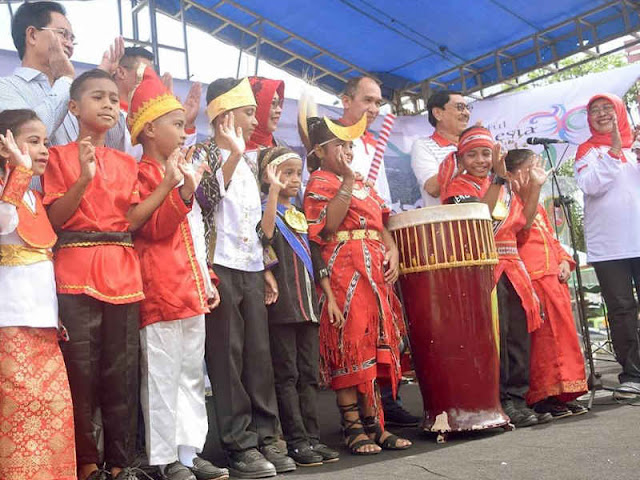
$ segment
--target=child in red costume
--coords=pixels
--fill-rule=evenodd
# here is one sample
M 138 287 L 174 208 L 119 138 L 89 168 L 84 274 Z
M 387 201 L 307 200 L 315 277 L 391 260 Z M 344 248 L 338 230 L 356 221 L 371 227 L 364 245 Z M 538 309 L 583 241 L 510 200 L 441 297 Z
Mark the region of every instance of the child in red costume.
M 540 328 L 531 333 L 530 386 L 526 399 L 529 405 L 533 405 L 536 412 L 542 413 L 547 412 L 558 418 L 587 412 L 586 408 L 572 401 L 588 391 L 582 353 L 579 345 L 572 311 L 570 294 L 566 283 L 576 264 L 554 236 L 552 227 L 544 208 L 538 204 L 536 214 L 530 228 L 521 230 L 518 234 L 518 251 L 530 276 L 545 315 L 545 320 Z M 511 150 L 505 160 L 508 171 L 513 175 L 531 168 L 535 160 L 534 152 L 523 149 Z
M 202 219 L 194 195 L 206 164 L 202 164 L 196 171 L 180 151 L 186 139 L 184 107 L 164 86 L 151 67 L 142 66 L 138 72 L 141 79 L 133 94 L 127 121 L 133 145 L 142 144 L 144 153 L 139 167 L 140 197 L 144 200 L 159 190 L 168 189 L 167 197 L 135 235 L 135 248 L 140 258 L 145 297 L 141 304 L 140 331 L 142 372 L 141 401 L 145 421 L 146 447 L 150 465 L 158 465 L 167 480 L 190 479 L 228 479 L 228 472 L 197 456 L 204 446 L 207 433 L 203 367 L 205 339 L 205 313 L 219 304 L 219 297 L 206 264 Z
M 57 239 L 42 203 L 40 193 L 28 188 L 32 175 L 42 175 L 49 158 L 46 127 L 32 110 L 4 110 L 0 115 L 0 222 L 0 291 L 4 292 L 0 306 L 0 441 L 0 480 L 44 478 L 54 480 L 76 480 L 75 444 L 73 430 L 73 408 L 66 370 L 58 341 L 58 309 L 51 249 Z
M 540 189 L 547 176 L 539 166 L 530 169 L 527 177 L 514 177 L 507 181 L 508 175 L 500 145 L 494 142 L 489 130 L 475 125 L 461 134 L 457 152 L 448 156 L 440 166 L 441 199 L 446 203 L 482 202 L 487 204 L 494 220 L 494 234 L 499 257 L 499 262 L 495 269 L 500 325 L 500 391 L 503 408 L 516 426 L 524 427 L 551 420 L 551 415 L 538 415 L 526 406 L 525 398 L 529 385 L 529 333 L 539 328 L 542 322 L 539 305 L 528 274 L 518 254 L 516 236 L 519 231 L 530 226 L 535 215 Z M 527 192 L 523 203 L 512 191 L 512 187 L 526 187 Z M 452 165 L 457 159 L 458 173 L 451 179 Z M 489 176 L 492 168 L 495 175 Z

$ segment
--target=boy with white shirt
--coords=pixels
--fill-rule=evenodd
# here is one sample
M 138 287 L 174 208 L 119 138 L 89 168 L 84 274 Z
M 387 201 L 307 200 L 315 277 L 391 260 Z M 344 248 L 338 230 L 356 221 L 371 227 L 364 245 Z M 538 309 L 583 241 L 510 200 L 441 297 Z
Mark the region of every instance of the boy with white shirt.
M 245 143 L 251 136 L 257 124 L 255 117 L 256 103 L 248 80 L 227 78 L 213 81 L 207 89 L 207 113 L 214 131 L 212 139 L 197 146 L 193 156 L 195 162 L 207 161 L 212 172 L 204 175 L 196 195 L 203 212 L 208 258 L 219 278 L 220 306 L 206 317 L 206 363 L 214 394 L 215 410 L 222 444 L 228 456 L 230 473 L 237 478 L 261 478 L 296 469 L 293 460 L 279 452 L 275 444 L 278 425 L 277 406 L 269 345 L 266 300 L 275 301 L 277 286 L 272 277 L 265 277 L 262 247 L 256 229 L 262 216 L 256 151 L 245 152 Z

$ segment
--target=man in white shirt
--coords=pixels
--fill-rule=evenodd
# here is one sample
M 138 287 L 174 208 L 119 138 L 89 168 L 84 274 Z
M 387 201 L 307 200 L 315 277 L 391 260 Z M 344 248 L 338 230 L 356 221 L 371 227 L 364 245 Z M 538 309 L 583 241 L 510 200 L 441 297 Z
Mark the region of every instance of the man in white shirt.
M 411 153 L 411 165 L 418 182 L 422 196 L 423 206 L 427 207 L 440 204 L 440 187 L 437 179 L 439 166 L 449 153 L 456 151 L 459 136 L 467 127 L 470 114 L 464 99 L 459 92 L 443 90 L 435 93 L 430 97 L 427 103 L 428 119 L 430 124 L 435 128 L 435 132 L 429 137 L 417 139 L 413 145 Z
M 366 112 L 368 129 L 378 116 L 383 101 L 379 81 L 369 76 L 361 76 L 349 80 L 345 86 L 345 90 L 341 98 L 344 110 L 343 115 L 339 122 L 345 126 L 350 126 L 358 122 Z M 366 179 L 369 173 L 377 145 L 377 141 L 372 133 L 366 130 L 363 136 L 353 142 L 353 158 L 351 167 L 355 172 L 359 173 Z M 375 189 L 387 204 L 391 206 L 391 197 L 383 159 L 375 183 Z
M 270 352 L 265 294 L 277 295 L 275 281 L 266 289 L 265 282 L 271 280 L 264 272 L 263 249 L 256 230 L 262 216 L 257 159 L 257 151 L 245 152 L 245 146 L 257 126 L 255 99 L 248 79 L 223 78 L 212 82 L 207 89 L 207 113 L 215 133 L 212 139 L 197 146 L 193 156 L 195 162 L 207 161 L 211 171 L 204 176 L 196 196 L 203 212 L 209 261 L 219 279 L 220 305 L 206 316 L 206 363 L 214 394 L 215 409 L 221 442 L 229 460 L 229 471 L 237 478 L 263 478 L 296 469 L 294 460 L 279 451 L 276 445 L 278 423 L 274 376 Z

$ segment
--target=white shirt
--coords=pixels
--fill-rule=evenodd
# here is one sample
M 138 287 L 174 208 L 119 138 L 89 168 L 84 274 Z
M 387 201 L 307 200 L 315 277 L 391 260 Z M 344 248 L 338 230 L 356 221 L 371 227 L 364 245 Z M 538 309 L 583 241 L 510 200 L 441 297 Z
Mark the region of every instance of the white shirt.
M 623 154 L 627 161 L 623 162 L 609 155 L 609 146 L 593 146 L 576 160 L 574 167 L 577 184 L 584 194 L 584 222 L 588 261 L 593 262 L 640 257 L 640 166 L 634 153 L 629 149 L 623 149 Z
M 264 270 L 263 249 L 257 233 L 256 228 L 262 217 L 261 199 L 257 179 L 253 169 L 257 172 L 257 151 L 247 152 L 239 161 L 228 186 L 225 190 L 222 168 L 216 170 L 216 177 L 220 187 L 221 200 L 216 208 L 215 220 L 217 233 L 214 260 L 215 264 L 242 271 L 255 272 Z M 222 166 L 226 163 L 230 155 L 230 151 L 219 149 L 222 156 Z
M 366 180 L 375 154 L 375 145 L 371 142 L 364 142 L 364 136 L 353 141 L 353 159 L 350 167 L 356 172 L 360 173 Z M 374 187 L 376 191 L 389 207 L 391 205 L 391 197 L 384 161 L 384 159 L 382 159 Z
M 15 327 L 58 328 L 58 308 L 54 270 L 52 261 L 43 261 L 34 264 L 14 266 L 0 266 L 0 292 L 2 292 L 2 301 L 0 301 L 0 327 Z M 17 211 L 14 205 L 0 201 L 0 244 L 21 245 L 26 245 L 16 231 L 19 221 Z M 35 212 L 36 203 L 34 193 L 28 190 L 24 195 L 24 199 L 30 209 Z
M 421 194 L 424 207 L 440 205 L 440 198 L 431 196 L 424 188 L 426 181 L 438 173 L 439 167 L 448 154 L 457 150 L 457 145 L 449 141 L 437 133 L 435 133 L 430 137 L 417 139 L 412 146 L 411 155 L 411 167 L 417 179 Z

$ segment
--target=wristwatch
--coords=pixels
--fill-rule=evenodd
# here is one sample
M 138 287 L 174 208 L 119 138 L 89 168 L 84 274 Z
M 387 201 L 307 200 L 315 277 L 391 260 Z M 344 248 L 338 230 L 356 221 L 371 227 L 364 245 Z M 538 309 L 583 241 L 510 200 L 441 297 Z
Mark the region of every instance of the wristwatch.
M 496 174 L 494 174 L 492 180 L 492 184 L 495 185 L 503 185 L 507 183 L 507 180 L 504 178 Z

